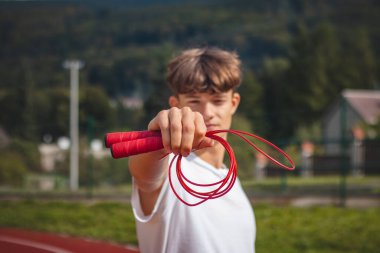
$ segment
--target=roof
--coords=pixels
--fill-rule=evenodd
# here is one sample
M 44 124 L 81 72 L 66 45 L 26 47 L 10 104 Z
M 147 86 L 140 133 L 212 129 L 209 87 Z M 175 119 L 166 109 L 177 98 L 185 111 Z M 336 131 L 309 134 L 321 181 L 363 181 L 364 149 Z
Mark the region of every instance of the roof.
M 380 91 L 376 90 L 343 90 L 342 95 L 350 105 L 363 119 L 366 123 L 373 124 L 377 123 L 380 116 Z

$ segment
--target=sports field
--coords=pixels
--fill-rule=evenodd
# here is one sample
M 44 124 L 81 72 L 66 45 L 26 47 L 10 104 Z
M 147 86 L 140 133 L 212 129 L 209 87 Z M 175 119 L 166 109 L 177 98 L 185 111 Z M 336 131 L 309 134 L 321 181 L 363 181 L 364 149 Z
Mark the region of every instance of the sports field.
M 257 252 L 279 252 L 286 253 L 303 252 L 310 253 L 317 252 L 338 253 L 377 252 L 380 247 L 380 207 L 356 208 L 345 208 L 329 206 L 299 208 L 286 205 L 276 205 L 254 204 L 255 213 L 257 222 L 257 235 L 256 246 Z M 119 245 L 138 246 L 135 232 L 135 226 L 130 205 L 126 203 L 106 202 L 88 204 L 82 203 L 43 201 L 0 201 L 0 227 L 22 228 L 30 230 L 50 232 L 62 235 L 67 235 L 110 242 Z

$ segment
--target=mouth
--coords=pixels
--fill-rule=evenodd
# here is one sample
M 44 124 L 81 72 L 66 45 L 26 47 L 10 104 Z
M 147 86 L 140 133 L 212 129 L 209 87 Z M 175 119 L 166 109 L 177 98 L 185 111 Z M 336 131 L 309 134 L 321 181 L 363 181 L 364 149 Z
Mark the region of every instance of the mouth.
M 206 124 L 206 127 L 208 131 L 215 130 L 217 129 L 217 125 L 215 124 Z

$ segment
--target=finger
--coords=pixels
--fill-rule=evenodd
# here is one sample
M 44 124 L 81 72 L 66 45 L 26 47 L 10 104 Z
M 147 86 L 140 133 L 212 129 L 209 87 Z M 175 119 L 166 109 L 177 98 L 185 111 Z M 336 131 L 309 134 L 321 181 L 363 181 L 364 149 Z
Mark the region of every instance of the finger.
M 172 152 L 170 142 L 170 132 L 169 125 L 168 110 L 164 110 L 160 112 L 159 112 L 154 119 L 150 122 L 148 126 L 148 130 L 157 130 L 161 131 L 161 134 L 163 146 L 166 151 L 166 152 L 170 153 Z
M 207 148 L 212 147 L 215 145 L 215 140 L 212 139 L 208 137 L 204 137 L 201 141 L 196 148 L 197 149 Z
M 186 156 L 189 154 L 192 148 L 193 144 L 195 127 L 194 118 L 194 114 L 189 107 L 185 107 L 181 109 L 182 115 L 182 137 L 180 151 L 181 155 Z
M 182 116 L 180 110 L 174 107 L 169 110 L 169 126 L 170 142 L 170 146 L 173 153 L 178 154 L 179 154 L 182 136 L 182 119 L 181 121 Z
M 195 128 L 193 144 L 193 148 L 198 148 L 198 147 L 201 142 L 205 137 L 207 130 L 207 128 L 204 122 L 203 116 L 199 113 L 197 111 L 194 115 L 194 122 Z

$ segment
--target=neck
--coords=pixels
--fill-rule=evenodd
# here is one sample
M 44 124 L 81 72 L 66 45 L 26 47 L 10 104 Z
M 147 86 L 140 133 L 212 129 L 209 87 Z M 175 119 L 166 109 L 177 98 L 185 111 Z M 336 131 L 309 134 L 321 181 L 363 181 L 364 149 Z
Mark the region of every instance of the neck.
M 216 168 L 221 168 L 223 164 L 223 160 L 225 151 L 223 146 L 222 145 L 218 143 L 214 147 L 202 149 L 195 152 L 198 157 L 207 162 Z

